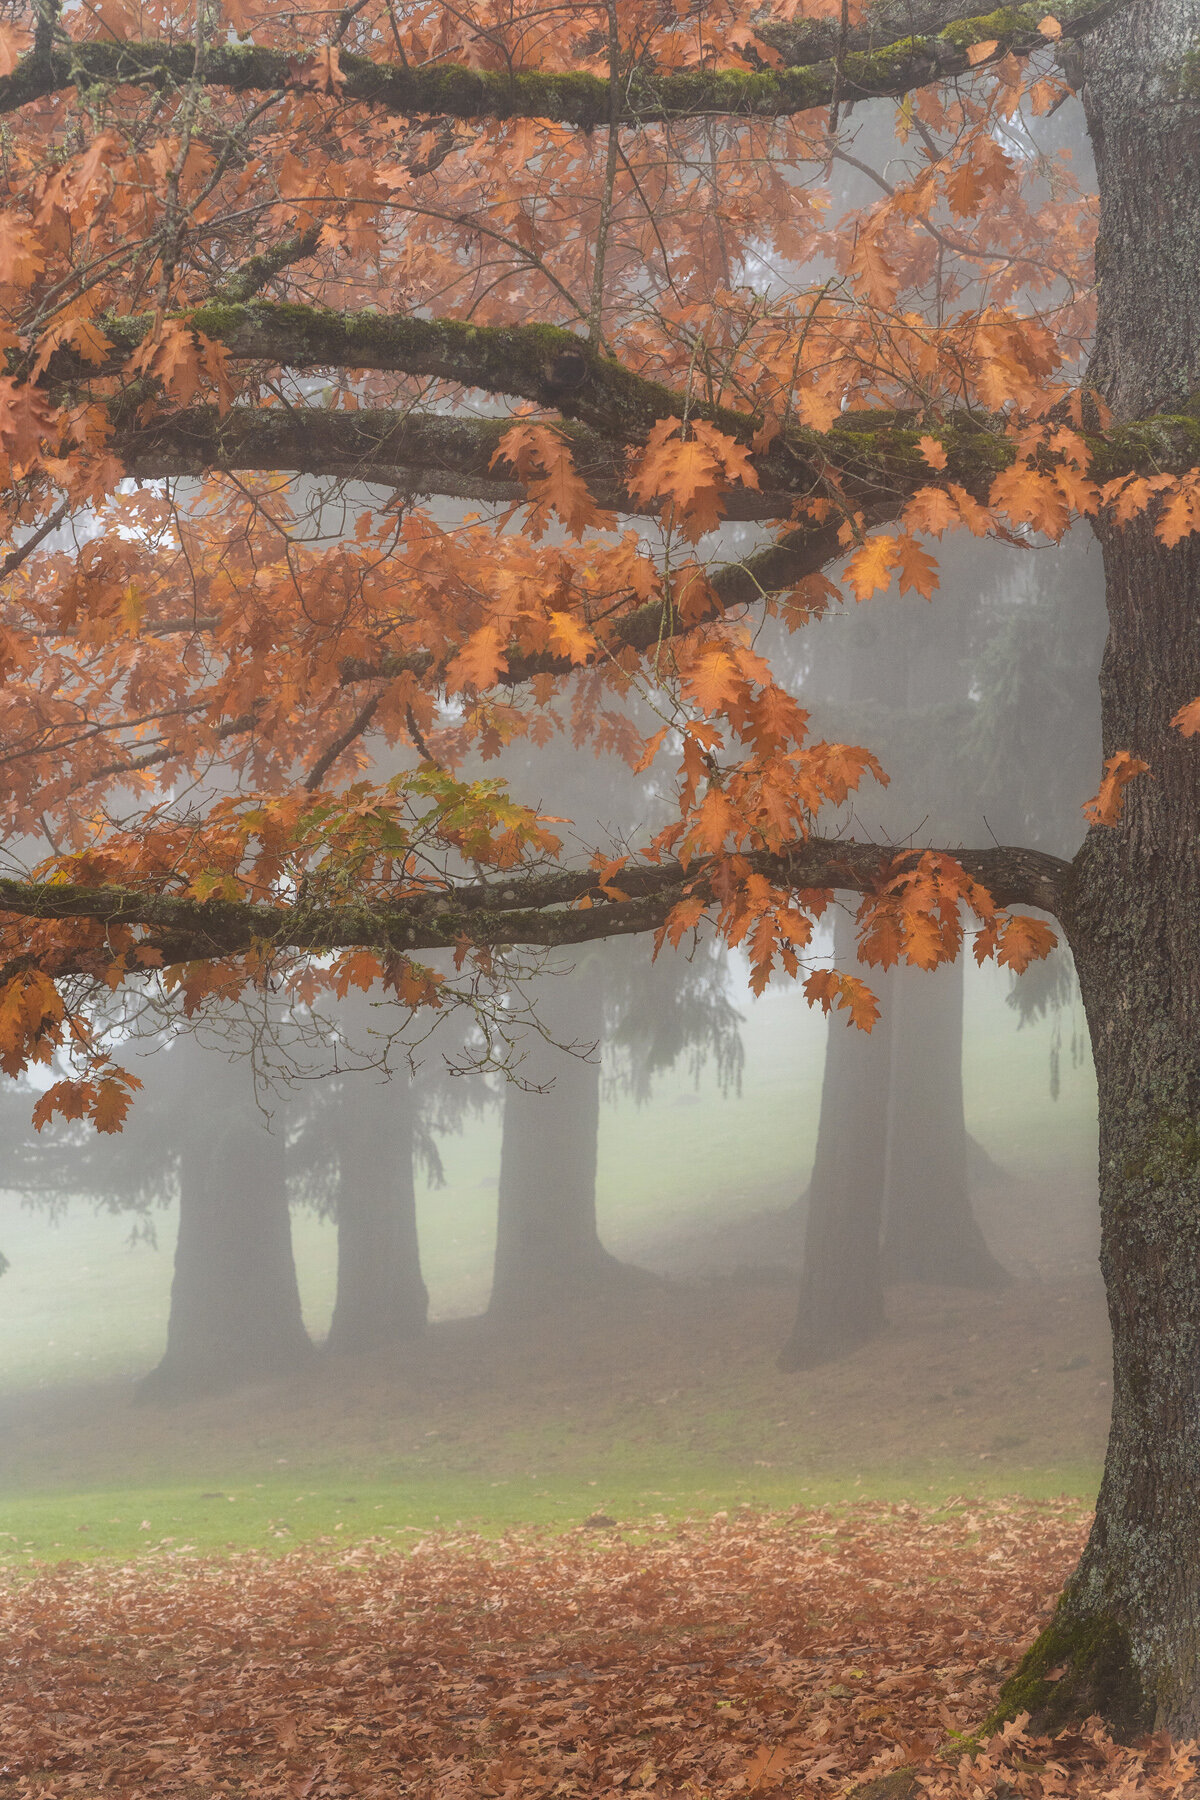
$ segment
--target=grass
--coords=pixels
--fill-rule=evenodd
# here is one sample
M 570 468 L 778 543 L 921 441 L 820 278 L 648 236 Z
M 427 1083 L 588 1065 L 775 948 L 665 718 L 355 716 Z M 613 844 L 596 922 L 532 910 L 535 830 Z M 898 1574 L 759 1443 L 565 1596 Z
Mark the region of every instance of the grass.
M 271 1555 L 306 1545 L 337 1548 L 371 1540 L 407 1547 L 429 1532 L 464 1530 L 492 1536 L 521 1525 L 561 1532 L 576 1529 L 596 1514 L 613 1519 L 627 1532 L 657 1519 L 702 1518 L 743 1505 L 775 1511 L 795 1506 L 842 1506 L 866 1499 L 934 1505 L 998 1498 L 1014 1491 L 1011 1476 L 943 1465 L 864 1480 L 847 1474 L 802 1482 L 756 1472 L 738 1479 L 725 1467 L 706 1468 L 666 1461 L 648 1468 L 498 1482 L 430 1476 L 399 1483 L 312 1484 L 275 1476 L 214 1490 L 198 1490 L 195 1484 L 31 1494 L 0 1501 L 0 1567 L 256 1551 Z M 1046 1500 L 1066 1496 L 1090 1504 L 1100 1472 L 1088 1464 L 1023 1472 L 1019 1489 L 1024 1498 Z

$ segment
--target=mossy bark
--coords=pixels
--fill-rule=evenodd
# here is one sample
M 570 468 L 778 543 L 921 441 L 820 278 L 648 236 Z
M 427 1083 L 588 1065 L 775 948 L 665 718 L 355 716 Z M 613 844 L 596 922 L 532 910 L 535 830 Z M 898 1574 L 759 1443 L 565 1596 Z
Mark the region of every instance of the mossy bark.
M 1039 4 L 1008 7 L 973 17 L 950 19 L 954 7 L 948 3 L 937 15 L 925 9 L 922 21 L 935 28 L 926 36 L 903 35 L 876 48 L 870 32 L 855 34 L 855 48 L 839 60 L 777 70 L 698 70 L 657 72 L 651 66 L 637 67 L 622 84 L 619 122 L 629 126 L 713 114 L 752 117 L 780 117 L 827 105 L 836 91 L 847 97 L 897 96 L 933 80 L 968 72 L 970 46 L 994 42 L 993 54 L 1030 52 L 1046 42 L 1039 28 Z M 591 129 L 609 122 L 609 87 L 603 77 L 578 71 L 487 70 L 437 61 L 418 66 L 379 63 L 343 49 L 340 56 L 341 98 L 405 114 L 460 118 L 543 118 Z M 0 115 L 60 88 L 129 83 L 169 91 L 195 78 L 195 51 L 189 43 L 94 40 L 24 57 L 0 83 Z M 201 73 L 206 84 L 239 92 L 282 90 L 303 76 L 291 52 L 250 44 L 223 43 L 208 48 Z M 1069 32 L 1076 16 L 1085 16 L 1093 0 L 1060 0 L 1061 25 Z
M 1167 548 L 1144 517 L 1122 528 L 1102 514 L 1096 527 L 1105 562 L 1109 631 L 1101 676 L 1104 754 L 1129 751 L 1151 769 L 1130 785 L 1118 825 L 1091 831 L 1075 863 L 1063 910 L 1087 1011 L 1099 1090 L 1102 1263 L 1113 1335 L 1113 1418 L 1101 1490 L 1088 1543 L 1048 1631 L 1003 1693 L 1001 1712 L 1031 1709 L 1035 1723 L 1052 1725 L 1095 1709 L 1123 1737 L 1154 1728 L 1184 1739 L 1200 1734 L 1200 752 L 1169 725 L 1176 708 L 1200 693 L 1200 538 Z M 1084 51 L 1085 101 L 1098 167 L 1105 252 L 1092 376 L 1120 421 L 1180 405 L 1200 382 L 1200 100 L 1179 93 L 1179 70 L 1200 37 L 1200 0 L 1137 0 L 1110 13 Z

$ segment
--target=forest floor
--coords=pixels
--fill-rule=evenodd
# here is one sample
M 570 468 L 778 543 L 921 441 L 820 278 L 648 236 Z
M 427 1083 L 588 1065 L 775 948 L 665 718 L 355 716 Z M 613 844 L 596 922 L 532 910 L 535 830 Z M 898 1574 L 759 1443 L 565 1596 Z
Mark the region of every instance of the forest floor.
M 1043 1743 L 1009 1731 L 983 1745 L 953 1739 L 976 1728 L 1077 1556 L 1086 1523 L 1076 1505 L 1022 1501 L 936 1509 L 863 1502 L 851 1510 L 725 1513 L 700 1526 L 650 1520 L 632 1536 L 602 1520 L 563 1535 L 518 1531 L 495 1541 L 464 1532 L 416 1540 L 406 1554 L 375 1542 L 348 1551 L 208 1559 L 61 1567 L 0 1586 L 0 1621 L 7 1671 L 0 1708 L 0 1796 L 61 1800 L 73 1795 L 338 1800 L 609 1800 L 630 1794 L 668 1800 L 843 1796 L 862 1780 L 917 1763 L 919 1800 L 1048 1800 L 1057 1795 L 1129 1800 L 1196 1794 L 1196 1757 L 1157 1739 L 1123 1750 L 1092 1726 Z

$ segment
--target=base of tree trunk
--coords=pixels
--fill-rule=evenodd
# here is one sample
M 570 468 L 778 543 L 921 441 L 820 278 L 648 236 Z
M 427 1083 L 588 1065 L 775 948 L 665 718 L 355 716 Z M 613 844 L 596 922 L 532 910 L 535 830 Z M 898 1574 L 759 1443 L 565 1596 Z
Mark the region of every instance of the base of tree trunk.
M 1028 1713 L 1030 1732 L 1047 1736 L 1096 1714 L 1102 1716 L 1111 1735 L 1119 1742 L 1133 1742 L 1154 1729 L 1154 1699 L 1145 1692 L 1135 1666 L 1128 1632 L 1114 1617 L 1074 1616 L 1065 1597 L 1053 1618 L 1001 1689 L 996 1707 L 981 1728 L 981 1735 L 988 1735 L 1019 1714 Z
M 1012 1286 L 1015 1277 L 993 1255 L 979 1232 L 975 1231 L 959 1242 L 947 1237 L 939 1243 L 926 1242 L 920 1249 L 901 1249 L 885 1241 L 881 1253 L 882 1277 L 885 1283 L 913 1282 L 939 1286 L 967 1287 L 980 1291 L 996 1291 Z
M 526 1278 L 505 1282 L 502 1288 L 494 1290 L 485 1316 L 504 1322 L 552 1316 L 590 1305 L 611 1305 L 616 1299 L 668 1285 L 668 1278 L 624 1261 L 599 1246 L 584 1262 L 566 1270 L 559 1267 L 526 1271 Z
M 331 1329 L 321 1348 L 321 1354 L 337 1357 L 367 1354 L 403 1344 L 410 1344 L 425 1333 L 427 1322 L 423 1307 L 415 1306 L 412 1317 L 391 1321 L 362 1320 Z
M 790 1373 L 812 1369 L 847 1356 L 877 1336 L 886 1323 L 881 1310 L 877 1316 L 808 1317 L 802 1314 L 778 1357 L 776 1366 L 781 1372 Z
M 167 1404 L 222 1395 L 259 1382 L 270 1382 L 290 1378 L 310 1366 L 316 1354 L 315 1347 L 308 1341 L 290 1346 L 286 1354 L 261 1361 L 243 1358 L 210 1361 L 188 1357 L 165 1359 L 137 1382 L 133 1398 L 137 1405 Z

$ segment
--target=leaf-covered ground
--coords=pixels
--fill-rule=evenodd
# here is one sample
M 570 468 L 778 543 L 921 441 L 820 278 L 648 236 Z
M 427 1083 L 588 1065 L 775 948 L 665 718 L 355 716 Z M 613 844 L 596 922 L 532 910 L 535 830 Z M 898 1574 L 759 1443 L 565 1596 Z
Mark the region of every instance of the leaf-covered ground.
M 1011 1737 L 961 1761 L 929 1760 L 950 1733 L 975 1727 L 1077 1555 L 1085 1525 L 1076 1505 L 1021 1502 L 933 1509 L 867 1503 L 848 1512 L 734 1513 L 701 1526 L 669 1523 L 633 1535 L 604 1520 L 562 1537 L 519 1532 L 497 1542 L 459 1534 L 418 1539 L 406 1554 L 368 1544 L 350 1552 L 195 1561 L 174 1552 L 136 1565 L 60 1565 L 6 1585 L 0 1630 L 6 1667 L 0 1721 L 0 1795 L 97 1795 L 329 1797 L 627 1796 L 841 1795 L 859 1779 L 918 1759 L 929 1796 L 1150 1796 L 1192 1791 L 1193 1759 L 1154 1743 L 1127 1752 L 1092 1730 L 1046 1745 Z

